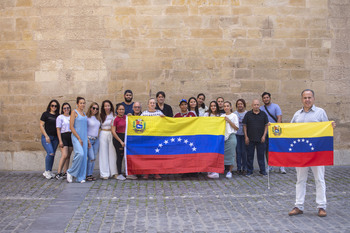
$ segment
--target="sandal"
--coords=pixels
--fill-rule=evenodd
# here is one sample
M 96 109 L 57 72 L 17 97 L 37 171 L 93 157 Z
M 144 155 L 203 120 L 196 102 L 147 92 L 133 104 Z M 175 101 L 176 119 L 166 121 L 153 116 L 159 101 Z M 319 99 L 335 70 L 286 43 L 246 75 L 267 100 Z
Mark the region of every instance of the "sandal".
M 92 176 L 87 176 L 86 180 L 89 181 L 96 181 L 96 178 Z

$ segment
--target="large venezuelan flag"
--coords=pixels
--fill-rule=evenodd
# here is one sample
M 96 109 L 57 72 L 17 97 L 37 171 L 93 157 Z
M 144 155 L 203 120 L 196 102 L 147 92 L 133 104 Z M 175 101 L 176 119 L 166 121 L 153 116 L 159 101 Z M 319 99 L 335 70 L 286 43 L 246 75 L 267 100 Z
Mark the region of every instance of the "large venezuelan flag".
M 269 160 L 268 162 L 270 166 L 299 167 L 333 165 L 333 132 L 332 121 L 326 122 L 298 123 L 272 123 L 269 127 Z
M 127 119 L 125 160 L 127 173 L 128 175 L 137 174 L 168 174 L 198 172 L 213 172 L 224 173 L 224 143 L 225 121 L 223 117 L 201 117 L 175 118 L 152 116 L 129 116 Z

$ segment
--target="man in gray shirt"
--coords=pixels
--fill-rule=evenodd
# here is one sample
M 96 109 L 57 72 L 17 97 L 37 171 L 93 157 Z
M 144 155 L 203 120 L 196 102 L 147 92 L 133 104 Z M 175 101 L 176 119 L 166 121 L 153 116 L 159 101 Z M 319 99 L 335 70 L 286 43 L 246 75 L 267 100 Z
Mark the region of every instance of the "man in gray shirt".
M 303 108 L 297 111 L 292 118 L 291 123 L 318 122 L 329 121 L 326 112 L 321 108 L 315 106 L 314 103 L 315 99 L 314 95 L 314 91 L 309 89 L 305 89 L 301 94 L 301 99 L 303 104 Z M 312 166 L 311 169 L 313 173 L 315 181 L 316 187 L 316 200 L 318 211 L 318 217 L 326 217 L 326 188 L 324 176 L 325 172 L 325 166 Z M 303 214 L 306 189 L 306 184 L 308 173 L 309 167 L 296 167 L 297 176 L 296 191 L 296 199 L 295 206 L 292 211 L 288 212 L 290 216 L 301 214 Z M 334 129 L 336 125 L 335 122 L 331 123 Z

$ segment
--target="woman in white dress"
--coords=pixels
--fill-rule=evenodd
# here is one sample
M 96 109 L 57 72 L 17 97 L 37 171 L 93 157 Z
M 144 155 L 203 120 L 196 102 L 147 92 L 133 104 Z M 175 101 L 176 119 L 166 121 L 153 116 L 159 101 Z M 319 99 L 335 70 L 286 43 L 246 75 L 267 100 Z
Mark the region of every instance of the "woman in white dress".
M 111 132 L 113 121 L 115 117 L 114 108 L 112 103 L 109 99 L 102 102 L 101 115 L 100 113 L 101 123 L 101 130 L 99 138 L 100 142 L 99 153 L 99 161 L 100 177 L 106 181 L 110 176 L 116 178 L 117 173 L 116 158 L 116 152 L 113 143 L 113 136 Z

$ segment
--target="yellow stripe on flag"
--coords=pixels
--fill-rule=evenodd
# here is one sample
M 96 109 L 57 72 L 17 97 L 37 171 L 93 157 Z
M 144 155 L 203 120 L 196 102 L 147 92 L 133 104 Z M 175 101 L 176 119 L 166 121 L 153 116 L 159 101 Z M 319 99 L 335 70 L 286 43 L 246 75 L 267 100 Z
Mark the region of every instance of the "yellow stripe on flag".
M 127 135 L 159 136 L 170 136 L 193 135 L 224 135 L 225 131 L 225 121 L 223 117 L 194 117 L 176 118 L 153 116 L 128 116 L 127 129 Z M 144 126 L 144 129 L 141 128 Z
M 305 138 L 320 137 L 333 136 L 333 132 L 332 121 L 328 121 L 326 122 L 320 122 L 298 123 L 271 123 L 269 127 L 268 128 L 269 137 L 272 138 Z

